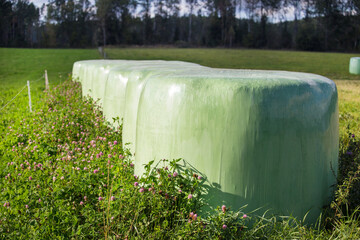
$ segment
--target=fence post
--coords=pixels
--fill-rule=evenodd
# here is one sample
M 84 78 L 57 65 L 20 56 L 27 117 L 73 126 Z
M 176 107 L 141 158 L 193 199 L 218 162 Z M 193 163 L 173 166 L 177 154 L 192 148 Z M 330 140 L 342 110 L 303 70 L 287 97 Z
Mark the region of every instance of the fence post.
M 29 103 L 30 112 L 32 112 L 31 101 L 30 85 L 30 82 L 28 79 L 27 83 L 28 89 Z
M 45 89 L 48 90 L 49 90 L 49 84 L 48 79 L 47 70 L 45 70 Z

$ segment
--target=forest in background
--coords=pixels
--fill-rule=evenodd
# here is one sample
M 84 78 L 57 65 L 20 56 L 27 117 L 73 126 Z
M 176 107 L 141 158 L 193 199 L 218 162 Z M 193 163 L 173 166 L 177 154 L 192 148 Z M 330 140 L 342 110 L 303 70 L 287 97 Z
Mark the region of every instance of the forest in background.
M 51 0 L 39 8 L 27 0 L 0 0 L 0 47 L 67 48 L 75 48 L 94 47 L 108 45 L 171 45 L 179 47 L 232 47 L 305 50 L 314 51 L 342 51 L 355 52 L 360 50 L 360 0 L 182 0 L 115 0 L 97 0 L 93 3 L 88 0 Z M 184 7 L 187 11 L 179 11 Z

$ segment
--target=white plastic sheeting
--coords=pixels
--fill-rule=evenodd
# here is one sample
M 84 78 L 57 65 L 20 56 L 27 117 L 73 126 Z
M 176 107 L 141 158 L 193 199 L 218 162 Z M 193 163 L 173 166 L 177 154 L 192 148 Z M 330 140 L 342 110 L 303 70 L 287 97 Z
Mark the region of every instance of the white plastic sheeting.
M 110 120 L 115 117 L 123 118 L 123 143 L 131 142 L 130 150 L 135 153 L 135 174 L 143 174 L 143 165 L 154 159 L 172 158 L 183 158 L 207 177 L 208 189 L 206 199 L 211 207 L 224 204 L 237 208 L 247 204 L 249 211 L 261 207 L 265 210 L 272 209 L 274 213 L 292 215 L 302 218 L 309 210 L 308 221 L 313 222 L 319 215 L 322 206 L 330 200 L 332 192 L 331 186 L 337 181 L 332 171 L 337 171 L 338 143 L 338 111 L 336 86 L 331 80 L 317 75 L 291 72 L 214 69 L 190 63 L 161 61 L 151 61 L 99 60 L 75 62 L 73 74 L 82 84 L 84 94 L 99 100 L 104 109 L 104 115 Z

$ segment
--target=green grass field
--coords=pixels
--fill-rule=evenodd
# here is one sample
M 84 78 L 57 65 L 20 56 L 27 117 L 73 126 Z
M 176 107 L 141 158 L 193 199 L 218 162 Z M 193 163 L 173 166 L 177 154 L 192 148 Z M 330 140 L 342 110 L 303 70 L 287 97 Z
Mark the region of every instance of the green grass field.
M 86 59 L 97 59 L 100 57 L 97 50 L 92 50 L 84 49 L 86 50 L 74 49 L 10 49 L 0 48 L 0 76 L 1 88 L 21 86 L 26 83 L 27 80 L 34 80 L 39 78 L 44 73 L 44 69 L 48 71 L 49 78 L 53 85 L 59 83 L 61 78 L 60 75 L 64 76 L 71 72 L 73 63 L 76 61 Z
M 304 72 L 313 73 L 325 76 L 333 80 L 360 80 L 360 76 L 353 75 L 349 74 L 349 62 L 351 57 L 359 56 L 354 54 L 332 53 L 305 52 L 295 51 L 252 50 L 242 49 L 169 49 L 165 48 L 161 49 L 153 48 L 135 48 L 125 49 L 119 48 L 115 49 L 109 48 L 106 51 L 109 58 L 114 59 L 135 59 L 133 60 L 146 59 L 179 60 L 197 63 L 206 66 L 220 68 L 258 69 L 271 70 L 282 70 Z
M 106 48 L 107 55 L 111 59 L 150 59 L 179 60 L 192 62 L 207 66 L 219 68 L 259 69 L 307 72 L 322 75 L 336 81 L 339 91 L 339 102 L 340 112 L 347 112 L 345 121 L 354 120 L 351 125 L 360 120 L 360 82 L 352 80 L 360 80 L 360 75 L 351 75 L 348 71 L 350 57 L 357 56 L 353 54 L 286 51 L 258 50 L 236 49 L 193 49 L 157 48 Z M 26 80 L 35 80 L 42 76 L 45 69 L 48 70 L 50 85 L 56 85 L 71 72 L 73 63 L 78 60 L 93 59 L 100 59 L 97 49 L 8 49 L 0 48 L 0 93 L 0 106 L 4 104 L 26 84 Z M 36 90 L 34 97 L 36 98 L 36 92 L 44 89 L 42 80 L 34 84 Z M 345 123 L 341 125 L 342 130 L 349 124 Z M 24 99 L 27 94 L 22 94 Z
M 280 222 L 275 218 L 258 220 L 253 228 L 238 231 L 231 215 L 221 213 L 208 221 L 209 227 L 204 230 L 201 221 L 191 225 L 174 224 L 174 228 L 162 225 L 165 218 L 171 223 L 174 209 L 162 198 L 153 198 L 151 194 L 143 195 L 133 188 L 134 177 L 129 162 L 116 162 L 115 169 L 125 176 L 117 176 L 125 182 L 126 187 L 119 185 L 117 191 L 122 187 L 128 195 L 119 199 L 111 210 L 98 196 L 104 197 L 110 202 L 111 191 L 107 191 L 103 184 L 110 179 L 103 175 L 80 175 L 73 169 L 78 167 L 76 159 L 69 163 L 59 161 L 55 167 L 48 157 L 66 159 L 69 149 L 75 148 L 76 153 L 79 132 L 89 137 L 82 140 L 85 145 L 93 146 L 92 139 L 98 141 L 96 147 L 87 149 L 84 153 L 94 156 L 100 151 L 104 151 L 104 157 L 96 158 L 89 164 L 79 162 L 79 166 L 93 169 L 101 166 L 106 170 L 108 161 L 107 154 L 120 153 L 126 155 L 120 145 L 113 146 L 97 138 L 106 136 L 110 142 L 118 140 L 118 133 L 112 132 L 101 120 L 100 113 L 93 109 L 90 103 L 81 101 L 79 87 L 72 82 L 48 94 L 44 92 L 44 80 L 33 82 L 41 77 L 45 69 L 48 71 L 51 90 L 65 80 L 75 61 L 100 58 L 98 51 L 94 49 L 0 49 L 0 184 L 2 188 L 0 195 L 0 238 L 11 236 L 10 239 L 27 238 L 43 238 L 61 236 L 66 239 L 91 238 L 100 239 L 135 238 L 143 235 L 156 237 L 167 235 L 185 239 L 196 238 L 194 234 L 209 234 L 214 238 L 229 238 L 235 235 L 242 239 L 360 239 L 359 211 L 353 209 L 360 206 L 360 76 L 350 75 L 348 69 L 349 59 L 356 55 L 350 54 L 231 49 L 193 49 L 151 48 L 147 49 L 137 48 L 106 49 L 109 59 L 148 59 L 181 60 L 219 68 L 234 68 L 280 70 L 307 72 L 319 74 L 335 80 L 339 95 L 340 143 L 340 154 L 339 184 L 333 205 L 324 216 L 328 216 L 318 228 L 307 227 L 291 220 Z M 27 80 L 31 80 L 31 89 L 33 108 L 38 114 L 29 113 L 26 87 L 9 105 L 3 108 L 25 85 Z M 44 171 L 25 171 L 27 162 L 44 165 Z M 345 212 L 341 212 L 349 207 L 355 214 L 350 216 Z M 33 143 L 41 147 L 37 149 L 24 147 Z M 19 196 L 16 201 L 8 202 L 15 193 Z M 147 225 L 155 223 L 155 230 L 149 231 Z M 21 163 L 26 166 L 24 172 L 17 167 Z M 229 227 L 226 231 L 222 227 L 225 220 Z M 123 215 L 134 216 L 133 219 L 122 218 Z M 90 195 L 93 199 L 91 203 L 85 201 Z M 115 216 L 115 224 L 111 223 L 111 216 Z M 161 215 L 162 220 L 150 218 Z M 151 200 L 158 207 L 152 209 Z M 64 176 L 67 183 L 59 181 Z M 142 221 L 137 214 L 142 211 Z M 78 126 L 74 123 L 81 122 L 83 126 Z M 163 191 L 173 191 L 178 191 L 170 188 Z M 29 188 L 33 194 L 26 194 Z M 86 186 L 96 186 L 89 190 Z M 146 205 L 148 210 L 140 207 Z M 164 172 L 165 179 L 168 173 Z
M 354 54 L 282 51 L 260 50 L 230 49 L 183 49 L 163 48 L 159 49 L 155 48 L 110 48 L 106 49 L 109 59 L 150 59 L 179 60 L 192 62 L 207 66 L 219 68 L 231 68 L 277 70 L 281 70 L 305 72 L 313 73 L 325 76 L 333 80 L 360 80 L 360 76 L 349 74 L 348 70 L 350 57 L 358 56 Z M 94 49 L 8 49 L 0 48 L 0 72 L 1 88 L 5 85 L 19 83 L 20 85 L 27 80 L 37 79 L 47 69 L 50 77 L 57 83 L 59 74 L 65 74 L 71 72 L 73 62 L 85 59 L 96 59 L 100 58 L 98 51 Z

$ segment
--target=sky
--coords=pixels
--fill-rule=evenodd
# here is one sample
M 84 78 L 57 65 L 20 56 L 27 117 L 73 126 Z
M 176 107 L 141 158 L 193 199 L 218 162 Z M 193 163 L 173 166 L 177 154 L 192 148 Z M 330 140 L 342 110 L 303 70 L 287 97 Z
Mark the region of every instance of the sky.
M 49 1 L 47 0 L 30 0 L 28 1 L 34 3 L 37 7 L 41 7 L 44 2 L 45 4 Z

